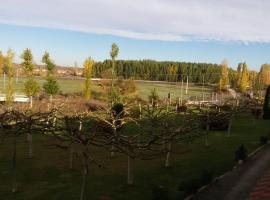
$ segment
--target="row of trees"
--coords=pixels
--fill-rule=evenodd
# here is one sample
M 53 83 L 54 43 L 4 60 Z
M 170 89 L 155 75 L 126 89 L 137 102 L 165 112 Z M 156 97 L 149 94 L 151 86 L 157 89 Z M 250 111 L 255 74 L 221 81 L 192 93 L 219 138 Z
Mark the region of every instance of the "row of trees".
M 259 73 L 253 70 L 249 70 L 247 65 L 245 62 L 241 63 L 238 64 L 237 70 L 236 72 L 232 71 L 230 71 L 229 65 L 227 60 L 224 60 L 221 65 L 221 76 L 219 84 L 220 90 L 226 90 L 229 84 L 232 88 L 238 89 L 241 92 L 245 92 L 248 90 L 256 90 L 263 89 L 268 85 L 270 84 L 270 65 L 266 64 L 262 65 Z
M 220 65 L 207 63 L 195 63 L 164 61 L 165 62 L 150 60 L 116 60 L 115 63 L 115 73 L 117 77 L 121 76 L 125 79 L 133 78 L 136 79 L 158 81 L 163 81 L 178 82 L 182 80 L 186 80 L 189 75 L 189 81 L 195 83 L 202 83 L 204 74 L 205 82 L 210 83 L 217 83 L 220 78 Z M 103 74 L 112 67 L 110 60 L 106 60 L 102 62 L 95 62 L 93 69 L 93 77 L 103 77 Z
M 15 73 L 14 66 L 14 56 L 15 54 L 10 48 L 4 56 L 0 51 L 0 68 L 4 75 L 4 91 L 6 95 L 6 101 L 7 105 L 11 105 L 14 97 L 13 95 L 14 91 L 14 77 Z M 35 79 L 33 75 L 34 70 L 36 65 L 34 64 L 33 57 L 32 53 L 30 49 L 25 49 L 21 56 L 22 61 L 21 65 L 28 79 L 24 82 L 24 86 L 23 90 L 26 95 L 30 98 L 30 107 L 32 107 L 32 102 L 33 98 L 40 90 L 40 85 Z M 47 77 L 46 81 L 43 86 L 45 93 L 49 95 L 51 100 L 53 95 L 57 94 L 59 90 L 59 87 L 54 75 L 55 64 L 53 62 L 50 58 L 49 53 L 45 51 L 42 61 L 46 66 L 47 70 Z M 6 75 L 8 79 L 7 84 L 7 88 L 5 84 L 5 79 Z
M 33 75 L 36 66 L 34 63 L 33 56 L 31 50 L 27 48 L 23 52 L 21 56 L 22 61 L 21 65 L 27 77 L 27 79 L 24 84 L 24 92 L 30 99 L 30 106 L 32 109 L 32 102 L 33 96 L 37 95 L 40 91 L 40 85 L 35 79 Z M 6 98 L 7 104 L 11 104 L 13 100 L 13 90 L 14 66 L 14 56 L 15 54 L 10 48 L 5 56 L 0 51 L 0 69 L 4 75 L 4 79 L 7 75 L 8 79 L 7 87 L 4 85 L 4 91 L 6 94 Z M 53 96 L 59 93 L 60 88 L 55 75 L 55 71 L 56 65 L 50 57 L 49 53 L 45 52 L 42 58 L 42 63 L 45 65 L 47 72 L 46 82 L 42 85 L 45 92 L 50 98 L 50 102 L 52 102 Z M 109 78 L 111 79 L 110 87 L 111 86 L 110 96 L 116 98 L 118 97 L 124 87 L 122 79 L 118 79 L 115 73 L 115 60 L 118 54 L 119 49 L 117 45 L 113 43 L 112 48 L 110 54 L 112 61 L 109 74 Z M 93 70 L 95 63 L 93 59 L 90 57 L 84 61 L 83 68 L 83 75 L 85 78 L 83 86 L 83 94 L 87 101 L 91 98 L 91 79 L 93 75 Z M 118 84 L 121 87 L 117 87 Z M 104 87 L 107 85 L 105 83 Z M 4 84 L 6 83 L 5 79 Z
M 118 46 L 116 44 L 112 44 L 112 48 L 110 54 L 112 60 L 106 60 L 103 62 L 96 62 L 90 57 L 86 59 L 83 65 L 83 76 L 85 77 L 83 94 L 88 101 L 91 96 L 91 77 L 99 77 L 111 79 L 111 87 L 110 96 L 116 98 L 120 88 L 116 89 L 114 82 L 121 77 L 124 79 L 139 79 L 165 81 L 175 82 L 180 81 L 190 82 L 204 84 L 218 84 L 220 90 L 226 90 L 229 86 L 238 89 L 242 92 L 249 90 L 261 89 L 270 83 L 270 65 L 266 64 L 262 65 L 260 72 L 250 71 L 246 63 L 239 63 L 237 71 L 234 71 L 229 65 L 228 61 L 224 60 L 220 65 L 215 64 L 201 63 L 169 62 L 161 62 L 150 60 L 142 60 L 138 61 L 126 60 L 116 60 L 119 50 Z M 32 54 L 30 49 L 25 49 L 22 54 L 21 57 L 23 61 L 21 64 L 27 77 L 27 80 L 24 85 L 24 92 L 30 99 L 30 104 L 32 107 L 32 97 L 36 95 L 40 90 L 40 86 L 34 78 L 33 74 L 35 67 Z M 42 58 L 42 62 L 46 66 L 47 72 L 47 76 L 46 81 L 43 86 L 45 93 L 49 96 L 51 101 L 53 96 L 59 92 L 59 86 L 56 79 L 55 72 L 56 65 L 51 59 L 49 53 L 45 52 Z M 0 51 L 0 67 L 3 71 L 4 75 L 8 77 L 8 82 L 6 90 L 7 98 L 7 102 L 11 101 L 13 92 L 12 79 L 14 75 L 14 69 L 13 65 L 14 61 L 14 53 L 10 49 L 5 57 Z

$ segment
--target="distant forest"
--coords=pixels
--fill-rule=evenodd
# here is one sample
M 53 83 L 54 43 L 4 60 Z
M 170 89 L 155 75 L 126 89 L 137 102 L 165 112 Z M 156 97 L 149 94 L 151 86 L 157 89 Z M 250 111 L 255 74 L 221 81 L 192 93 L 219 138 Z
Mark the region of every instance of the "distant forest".
M 120 76 L 126 79 L 132 78 L 135 79 L 157 81 L 163 81 L 178 82 L 183 80 L 187 82 L 187 75 L 189 82 L 198 83 L 202 83 L 204 78 L 204 83 L 214 84 L 218 83 L 221 77 L 221 65 L 217 64 L 205 63 L 179 62 L 167 61 L 141 60 L 117 60 L 115 67 L 115 72 L 118 77 Z M 108 71 L 111 67 L 111 60 L 106 60 L 102 62 L 95 62 L 93 69 L 93 77 L 104 77 L 104 72 Z M 237 72 L 230 68 L 228 73 L 234 75 Z

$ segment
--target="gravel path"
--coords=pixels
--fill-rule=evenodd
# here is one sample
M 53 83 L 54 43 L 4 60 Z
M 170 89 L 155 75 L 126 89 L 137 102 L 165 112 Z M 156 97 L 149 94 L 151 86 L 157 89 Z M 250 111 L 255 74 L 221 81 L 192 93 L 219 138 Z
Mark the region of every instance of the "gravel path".
M 196 200 L 247 200 L 250 194 L 256 186 L 257 182 L 266 171 L 270 169 L 270 145 L 267 145 L 259 152 L 252 157 L 244 164 L 238 167 L 231 172 L 225 175 L 222 179 L 218 180 L 207 188 L 207 189 L 202 191 L 196 195 L 193 199 Z

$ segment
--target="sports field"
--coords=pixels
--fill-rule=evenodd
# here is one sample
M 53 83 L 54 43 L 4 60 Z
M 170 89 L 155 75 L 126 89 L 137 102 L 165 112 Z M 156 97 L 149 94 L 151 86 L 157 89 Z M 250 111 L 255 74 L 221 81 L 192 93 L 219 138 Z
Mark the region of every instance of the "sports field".
M 152 89 L 156 89 L 160 99 L 166 98 L 169 92 L 173 101 L 181 96 L 181 83 L 156 82 L 142 81 L 136 81 L 137 90 L 136 93 L 139 97 L 145 100 L 148 100 L 148 96 Z M 61 92 L 65 94 L 76 93 L 80 93 L 83 89 L 83 80 L 81 79 L 62 78 L 58 78 L 58 80 Z M 213 90 L 212 88 L 199 86 L 189 85 L 188 89 L 186 94 L 186 86 L 184 83 L 182 93 L 184 99 L 187 99 L 188 97 L 192 97 L 196 99 L 202 99 L 202 94 L 204 93 L 205 98 L 211 98 Z M 23 94 L 23 90 L 25 78 L 17 78 L 19 79 L 14 78 L 14 89 L 15 93 L 19 94 Z M 101 90 L 101 86 L 99 86 L 98 81 L 93 81 L 93 85 L 92 89 L 94 92 L 98 92 Z M 4 94 L 4 85 L 3 76 L 0 79 L 0 92 Z M 44 83 L 46 78 L 39 78 L 41 77 L 35 79 L 37 79 L 42 89 L 43 82 Z

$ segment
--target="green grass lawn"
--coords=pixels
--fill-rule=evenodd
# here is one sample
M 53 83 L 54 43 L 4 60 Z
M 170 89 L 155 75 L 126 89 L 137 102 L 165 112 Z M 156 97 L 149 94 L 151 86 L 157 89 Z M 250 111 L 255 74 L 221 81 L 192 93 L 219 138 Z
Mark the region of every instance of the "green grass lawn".
M 259 146 L 259 137 L 263 135 L 269 135 L 270 131 L 270 126 L 269 121 L 258 120 L 253 126 L 251 116 L 245 116 L 235 120 L 233 124 L 231 137 L 227 139 L 225 131 L 211 131 L 209 138 L 209 146 L 205 147 L 203 138 L 196 139 L 194 142 L 175 146 L 172 158 L 172 167 L 168 168 L 164 168 L 164 163 L 165 155 L 153 160 L 133 160 L 134 186 L 127 186 L 126 181 L 127 161 L 126 156 L 118 154 L 116 158 L 110 158 L 109 153 L 97 148 L 92 148 L 92 154 L 101 166 L 92 165 L 89 171 L 87 190 L 87 199 L 97 200 L 102 196 L 107 196 L 114 200 L 150 200 L 152 197 L 152 188 L 160 184 L 169 189 L 171 199 L 175 200 L 183 199 L 177 188 L 181 182 L 199 177 L 203 169 L 207 169 L 213 171 L 215 176 L 219 175 L 232 168 L 234 164 L 234 153 L 237 147 L 243 143 L 250 153 Z M 68 170 L 68 151 L 56 149 L 51 149 L 46 146 L 49 140 L 45 136 L 37 135 L 34 138 L 34 152 L 35 156 L 32 160 L 27 158 L 27 144 L 25 136 L 20 136 L 18 151 L 18 171 L 19 191 L 14 194 L 11 191 L 12 163 L 12 147 L 11 138 L 7 138 L 0 146 L 0 200 L 30 200 L 34 199 L 43 200 L 57 200 L 61 199 L 70 200 L 79 199 L 81 179 L 81 163 L 80 159 L 75 159 L 75 170 Z
M 149 82 L 136 82 L 137 88 L 137 93 L 139 97 L 145 100 L 148 100 L 148 96 L 152 89 L 156 88 L 157 91 L 160 98 L 162 99 L 167 97 L 170 91 L 172 100 L 174 100 L 180 96 L 181 92 L 181 83 L 174 84 L 176 83 L 169 83 L 163 82 L 165 83 Z M 58 78 L 60 89 L 63 93 L 77 93 L 82 92 L 83 88 L 83 80 L 75 79 Z M 187 99 L 189 95 L 190 96 L 196 96 L 201 99 L 203 90 L 204 92 L 206 98 L 210 99 L 213 90 L 209 87 L 205 87 L 204 90 L 199 86 L 190 86 L 189 91 L 187 95 L 185 93 L 185 84 L 183 90 L 183 98 Z M 23 89 L 26 78 L 19 78 L 17 82 L 15 77 L 14 79 L 14 89 L 15 93 L 19 94 L 23 94 Z M 102 89 L 94 80 L 93 85 L 93 91 L 98 92 Z M 0 92 L 3 93 L 4 89 L 3 76 L 0 79 Z M 40 84 L 41 88 L 46 78 L 36 78 Z

